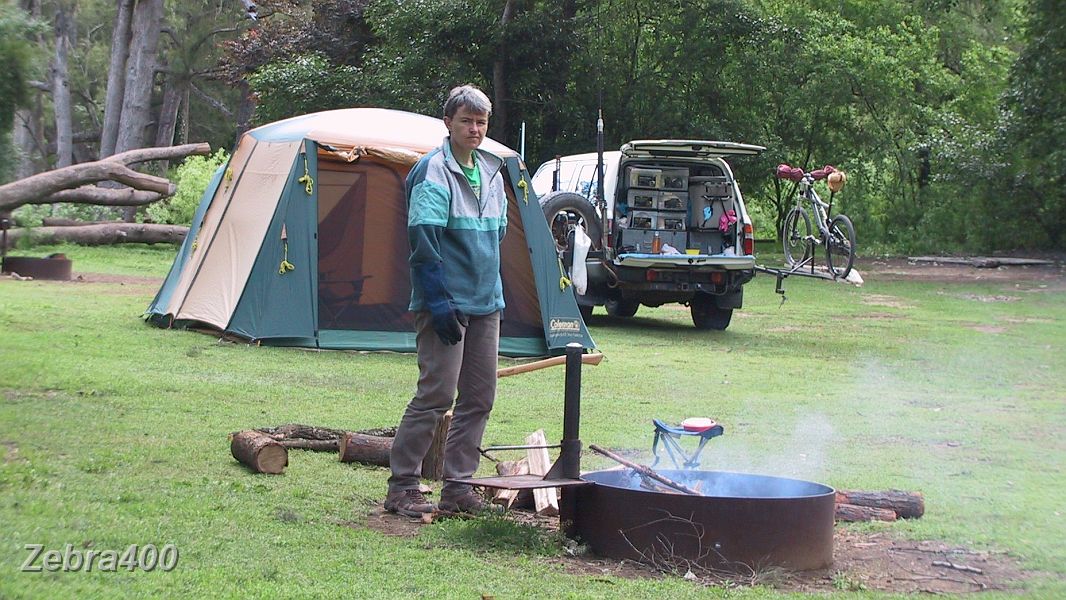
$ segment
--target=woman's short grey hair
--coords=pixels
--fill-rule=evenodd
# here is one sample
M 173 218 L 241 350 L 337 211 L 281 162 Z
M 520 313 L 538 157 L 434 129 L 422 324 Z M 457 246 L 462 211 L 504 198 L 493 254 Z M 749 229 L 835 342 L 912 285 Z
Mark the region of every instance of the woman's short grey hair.
M 467 84 L 453 88 L 450 92 L 444 106 L 444 117 L 453 118 L 460 108 L 464 107 L 473 112 L 478 113 L 491 114 L 492 110 L 492 106 L 491 102 L 484 92 L 475 86 Z

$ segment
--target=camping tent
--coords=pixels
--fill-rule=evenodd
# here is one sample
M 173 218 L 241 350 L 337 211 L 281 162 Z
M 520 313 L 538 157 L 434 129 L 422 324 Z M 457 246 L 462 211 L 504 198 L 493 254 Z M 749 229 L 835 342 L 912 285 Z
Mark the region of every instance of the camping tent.
M 400 111 L 370 108 L 354 108 L 304 115 L 260 127 L 243 135 L 229 161 L 211 180 L 172 268 L 146 314 L 148 321 L 163 327 L 205 327 L 262 344 L 341 349 L 415 351 L 413 316 L 407 309 L 410 297 L 409 248 L 406 230 L 405 177 L 418 157 L 441 144 L 448 131 L 440 119 Z M 576 342 L 589 349 L 594 345 L 582 320 L 568 280 L 564 279 L 553 241 L 520 157 L 512 150 L 487 138 L 481 147 L 505 160 L 508 203 L 508 230 L 500 254 L 506 306 L 501 332 L 500 353 L 509 356 L 537 356 L 561 353 L 567 343 Z

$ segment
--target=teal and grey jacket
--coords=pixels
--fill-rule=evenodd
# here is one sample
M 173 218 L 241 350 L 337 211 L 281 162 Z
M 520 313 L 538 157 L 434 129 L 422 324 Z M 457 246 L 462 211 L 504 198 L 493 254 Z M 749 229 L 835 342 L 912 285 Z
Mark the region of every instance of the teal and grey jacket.
M 502 171 L 505 165 L 502 159 L 482 150 L 476 150 L 475 154 L 481 177 L 481 195 L 477 197 L 451 152 L 450 139 L 446 137 L 443 144 L 420 159 L 412 169 L 406 180 L 406 195 L 408 203 L 408 233 L 411 250 L 409 262 L 411 266 L 412 295 L 409 309 L 413 311 L 428 310 L 425 292 L 420 282 L 419 271 L 431 270 L 442 274 L 444 287 L 454 308 L 471 315 L 486 315 L 504 309 L 502 282 L 500 276 L 500 243 L 505 235 L 507 202 Z

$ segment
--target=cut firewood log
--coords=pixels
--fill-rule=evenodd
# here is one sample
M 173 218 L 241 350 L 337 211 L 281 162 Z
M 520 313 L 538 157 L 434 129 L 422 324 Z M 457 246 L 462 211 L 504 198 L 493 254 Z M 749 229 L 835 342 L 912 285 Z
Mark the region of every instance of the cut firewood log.
M 230 435 L 231 447 L 231 453 L 235 459 L 258 473 L 281 474 L 288 463 L 286 448 L 268 435 L 252 430 L 248 430 L 234 433 Z
M 393 438 L 389 437 L 370 436 L 357 433 L 347 432 L 341 439 L 338 456 L 341 462 L 357 462 L 387 467 L 390 465 L 389 458 L 392 448 Z
M 422 478 L 434 481 L 443 481 L 445 447 L 452 417 L 453 411 L 449 410 L 438 420 L 431 445 L 422 462 L 421 473 Z
M 502 505 L 506 508 L 522 508 L 534 506 L 532 490 L 502 489 L 497 489 L 491 502 Z M 516 461 L 502 461 L 495 464 L 498 475 L 503 476 L 509 476 L 530 474 L 529 465 L 527 458 L 523 458 Z
M 890 509 L 853 505 L 854 504 L 838 503 L 835 506 L 835 517 L 837 521 L 853 522 L 880 521 L 885 521 L 890 522 L 896 520 L 896 513 Z
M 533 489 L 535 508 L 537 514 L 547 516 L 555 516 L 559 515 L 558 488 L 549 488 Z M 527 459 L 529 467 L 529 473 L 535 475 L 546 475 L 551 466 L 549 454 L 546 448 L 527 449 Z M 525 444 L 532 446 L 547 446 L 546 438 L 543 430 L 538 430 L 525 438 Z
M 924 513 L 924 496 L 919 492 L 910 492 L 898 490 L 877 491 L 837 490 L 836 503 L 887 509 L 892 510 L 899 518 L 920 518 Z

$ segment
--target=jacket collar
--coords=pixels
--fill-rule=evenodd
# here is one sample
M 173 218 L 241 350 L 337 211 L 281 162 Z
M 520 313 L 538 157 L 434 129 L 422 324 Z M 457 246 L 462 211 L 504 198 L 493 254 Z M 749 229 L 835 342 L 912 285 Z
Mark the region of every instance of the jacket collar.
M 479 148 L 474 151 L 475 160 L 481 165 L 483 175 L 489 175 L 485 181 L 490 181 L 503 167 L 505 161 L 488 151 Z M 458 162 L 453 155 L 450 142 L 450 136 L 445 136 L 442 146 L 442 150 L 445 156 L 445 162 L 450 170 L 462 176 L 463 172 Z

